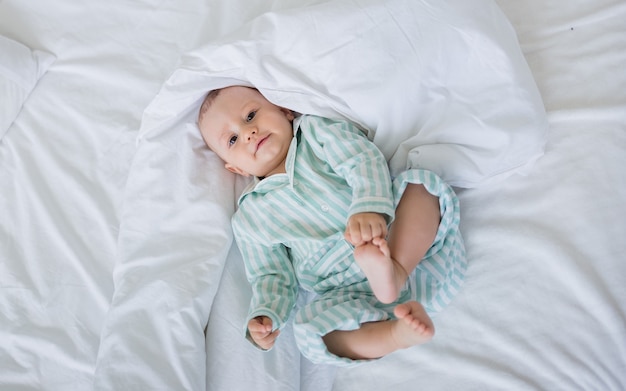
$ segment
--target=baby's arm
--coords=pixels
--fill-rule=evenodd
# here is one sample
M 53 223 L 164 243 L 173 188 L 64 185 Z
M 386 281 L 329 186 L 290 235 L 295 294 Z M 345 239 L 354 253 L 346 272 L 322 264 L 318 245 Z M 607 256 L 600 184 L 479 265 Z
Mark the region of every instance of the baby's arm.
M 298 291 L 297 286 L 297 279 L 286 247 L 269 239 L 267 233 L 274 230 L 267 229 L 267 218 L 256 218 L 264 214 L 257 212 L 254 204 L 242 205 L 233 218 L 233 231 L 245 263 L 246 275 L 251 285 L 252 293 L 248 315 L 245 322 L 246 338 L 256 346 L 266 350 L 272 347 L 279 334 L 277 330 L 282 329 L 295 305 Z M 258 223 L 264 223 L 266 227 L 260 227 Z
M 272 348 L 280 332 L 278 329 L 272 332 L 272 320 L 268 317 L 264 316 L 260 316 L 251 319 L 248 323 L 248 331 L 253 341 L 260 347 L 265 350 Z
M 387 224 L 385 216 L 379 213 L 371 212 L 364 212 L 362 213 L 357 213 L 349 217 L 344 235 L 345 239 L 354 246 L 357 247 L 370 241 L 375 238 L 385 238 L 387 235 Z

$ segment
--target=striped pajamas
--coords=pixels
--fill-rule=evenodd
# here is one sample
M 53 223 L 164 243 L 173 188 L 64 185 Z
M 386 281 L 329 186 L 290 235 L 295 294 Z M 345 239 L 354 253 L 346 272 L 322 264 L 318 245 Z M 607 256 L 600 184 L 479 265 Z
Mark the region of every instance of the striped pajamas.
M 321 338 L 330 331 L 357 329 L 361 323 L 389 319 L 395 304 L 385 305 L 376 300 L 364 275 L 353 259 L 353 246 L 343 238 L 346 222 L 352 214 L 363 212 L 377 212 L 386 216 L 389 224 L 393 220 L 396 205 L 408 183 L 422 183 L 430 193 L 439 197 L 442 219 L 433 245 L 410 278 L 397 303 L 412 299 L 420 301 L 431 316 L 447 305 L 460 287 L 466 266 L 463 242 L 458 229 L 459 219 L 459 203 L 451 188 L 434 174 L 424 170 L 408 170 L 391 181 L 384 155 L 351 123 L 305 115 L 294 120 L 294 136 L 286 159 L 286 173 L 274 175 L 254 183 L 240 197 L 238 210 L 233 217 L 233 230 L 246 265 L 246 272 L 253 291 L 248 320 L 261 315 L 271 318 L 275 329 L 283 327 L 294 307 L 299 287 L 317 293 L 317 298 L 297 311 L 294 322 L 294 331 L 298 345 L 303 354 L 312 361 L 350 365 L 355 361 L 335 356 L 328 352 Z

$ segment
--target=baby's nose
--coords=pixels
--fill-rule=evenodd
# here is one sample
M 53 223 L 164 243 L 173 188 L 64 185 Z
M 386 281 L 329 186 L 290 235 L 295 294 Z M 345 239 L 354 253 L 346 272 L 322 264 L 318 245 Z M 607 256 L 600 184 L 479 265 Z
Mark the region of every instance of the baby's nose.
M 247 140 L 250 140 L 257 135 L 257 131 L 256 128 L 249 128 L 246 135 Z

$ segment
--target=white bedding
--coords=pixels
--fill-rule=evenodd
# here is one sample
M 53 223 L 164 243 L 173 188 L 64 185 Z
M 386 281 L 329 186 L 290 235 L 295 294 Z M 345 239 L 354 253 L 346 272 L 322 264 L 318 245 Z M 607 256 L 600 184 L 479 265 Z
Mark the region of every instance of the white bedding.
M 314 366 L 299 357 L 287 330 L 272 353 L 256 352 L 240 334 L 249 294 L 237 249 L 231 246 L 228 219 L 243 182 L 226 173 L 203 145 L 193 126 L 193 104 L 212 82 L 178 91 L 192 103 L 169 99 L 172 78 L 205 46 L 246 30 L 245 24 L 264 12 L 304 7 L 317 1 L 225 1 L 97 2 L 0 1 L 0 34 L 34 49 L 52 53 L 57 59 L 35 86 L 0 145 L 0 390 L 132 390 L 136 389 L 191 390 L 365 390 L 392 389 L 626 390 L 626 287 L 626 97 L 626 4 L 618 0 L 556 2 L 498 0 L 498 4 L 511 22 L 543 102 L 549 127 L 537 133 L 548 138 L 542 158 L 529 153 L 523 172 L 493 181 L 472 182 L 472 188 L 460 190 L 462 224 L 470 265 L 462 293 L 435 321 L 437 333 L 432 343 L 393 354 L 374 363 L 346 370 Z M 505 23 L 491 2 L 475 0 L 480 6 L 453 10 L 471 19 Z M 322 8 L 366 5 L 367 1 L 320 2 Z M 350 117 L 359 108 L 346 99 L 338 114 Z M 220 82 L 259 82 L 241 77 L 242 66 L 231 67 L 237 78 Z M 257 22 L 255 35 L 269 34 L 276 26 Z M 498 134 L 522 125 L 506 120 Z M 498 97 L 503 93 L 491 84 L 488 92 Z M 241 51 L 224 55 L 231 60 L 241 58 Z M 296 86 L 311 86 L 296 74 Z M 507 145 L 517 151 L 524 138 Z M 403 93 L 395 84 L 387 96 Z M 495 80 L 482 73 L 473 80 Z M 383 16 L 372 13 L 372 24 Z M 520 118 L 507 111 L 504 118 Z M 416 6 L 433 5 L 421 0 Z

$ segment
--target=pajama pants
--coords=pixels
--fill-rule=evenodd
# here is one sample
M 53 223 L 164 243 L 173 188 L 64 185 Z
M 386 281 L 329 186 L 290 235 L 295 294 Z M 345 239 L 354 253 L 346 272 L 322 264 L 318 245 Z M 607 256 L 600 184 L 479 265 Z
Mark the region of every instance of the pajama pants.
M 361 361 L 336 356 L 328 351 L 322 337 L 333 330 L 351 330 L 358 329 L 362 323 L 394 319 L 393 308 L 399 303 L 415 300 L 421 303 L 429 315 L 433 316 L 447 306 L 458 292 L 462 284 L 467 264 L 463 241 L 459 229 L 459 201 L 451 188 L 432 173 L 421 170 L 407 170 L 393 180 L 393 190 L 396 207 L 408 183 L 423 184 L 430 193 L 440 197 L 441 220 L 435 240 L 411 276 L 396 302 L 389 304 L 380 303 L 373 294 L 367 280 L 346 287 L 340 286 L 328 291 L 320 293 L 312 302 L 297 311 L 294 322 L 294 332 L 297 344 L 303 355 L 314 363 L 326 363 L 344 366 L 354 365 Z

